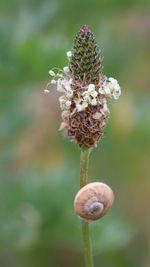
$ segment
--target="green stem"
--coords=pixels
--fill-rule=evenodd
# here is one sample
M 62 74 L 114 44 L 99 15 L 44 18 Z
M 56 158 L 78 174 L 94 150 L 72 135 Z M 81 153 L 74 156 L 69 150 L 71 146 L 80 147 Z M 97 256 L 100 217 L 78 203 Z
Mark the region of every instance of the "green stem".
M 91 244 L 89 228 L 89 225 L 87 221 L 83 220 L 82 221 L 82 229 L 83 237 L 84 247 L 85 265 L 87 267 L 93 267 L 93 260 Z M 82 146 L 81 151 L 80 168 L 80 189 L 88 183 L 88 165 L 90 150 L 84 146 Z

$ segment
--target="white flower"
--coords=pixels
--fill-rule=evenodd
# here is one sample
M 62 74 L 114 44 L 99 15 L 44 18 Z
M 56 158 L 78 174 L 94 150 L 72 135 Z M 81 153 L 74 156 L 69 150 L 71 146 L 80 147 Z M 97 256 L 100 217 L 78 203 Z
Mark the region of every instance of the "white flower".
M 65 73 L 68 73 L 69 71 L 69 67 L 67 66 L 66 65 L 63 69 Z
M 53 81 L 52 79 L 50 83 L 52 84 L 56 84 L 56 82 L 53 78 Z
M 108 80 L 114 85 L 118 83 L 118 82 L 115 78 L 111 77 L 109 77 Z
M 120 86 L 117 82 L 116 84 L 115 84 L 113 89 L 115 90 L 113 91 L 121 91 Z
M 62 84 L 66 90 L 67 91 L 71 90 L 71 87 L 72 79 L 66 80 L 68 79 L 64 79 L 62 82 Z
M 64 93 L 63 81 L 60 79 L 58 79 L 57 82 L 57 91 L 62 93 L 63 91 Z
M 55 76 L 55 72 L 52 70 L 49 71 L 50 76 Z
M 85 101 L 83 101 L 82 105 L 84 111 L 88 106 L 88 103 Z
M 66 91 L 70 91 L 71 89 L 71 87 L 69 83 L 65 83 L 65 86 L 64 84 Z
M 108 86 L 110 89 L 112 96 L 115 100 L 117 100 L 121 94 L 121 91 L 120 86 L 117 80 L 112 77 L 111 77 L 107 80 L 109 80 Z
M 71 98 L 73 95 L 73 90 L 69 89 L 71 90 L 68 90 L 66 96 L 67 98 Z
M 69 100 L 68 99 L 65 103 L 65 104 L 68 109 L 71 105 L 71 101 Z
M 95 96 L 96 98 L 98 94 L 96 90 L 93 90 L 90 94 L 91 96 L 95 98 Z
M 95 98 L 91 100 L 91 104 L 92 106 L 96 106 L 97 105 L 97 101 L 96 98 Z
M 72 54 L 71 50 L 70 52 L 69 50 L 66 54 L 68 58 L 71 58 Z
M 121 94 L 121 89 L 119 87 L 118 89 L 116 88 L 113 93 L 112 95 L 115 100 L 118 100 Z
M 91 101 L 91 96 L 90 98 L 89 94 L 86 94 L 83 98 L 84 101 L 88 103 L 92 102 Z
M 64 92 L 64 90 L 69 91 L 73 91 L 71 89 L 71 85 L 72 79 L 68 80 L 64 79 L 58 79 L 57 84 L 57 91 L 62 92 Z
M 89 95 L 88 91 L 84 91 L 82 94 L 82 96 L 89 96 Z
M 103 109 L 101 109 L 101 112 L 104 114 L 109 113 L 109 109 L 108 108 L 107 103 L 106 101 L 103 105 Z
M 102 94 L 104 94 L 104 90 L 101 86 L 99 89 L 99 93 Z
M 65 79 L 63 83 L 66 90 L 66 91 L 70 91 L 71 89 L 71 87 L 72 79 L 67 80 Z
M 63 74 L 61 73 L 57 73 L 56 76 L 62 78 L 63 76 Z
M 120 97 L 121 93 L 120 85 L 118 84 L 117 80 L 116 80 L 112 78 L 111 77 L 112 82 L 108 84 L 109 87 L 111 91 L 113 98 L 116 100 Z
M 103 109 L 101 109 L 102 114 L 105 114 L 107 110 L 107 104 L 104 104 L 103 107 Z
M 103 98 L 102 101 L 103 105 L 105 103 L 107 103 L 107 102 L 106 98 Z
M 64 96 L 60 96 L 59 99 L 60 104 L 61 103 L 65 103 L 66 101 L 65 97 Z
M 83 105 L 79 104 L 77 104 L 76 107 L 78 112 L 83 111 L 84 107 L 83 109 Z
M 107 86 L 105 86 L 104 89 L 105 94 L 109 96 L 110 94 L 111 96 L 111 92 L 109 87 Z
M 108 108 L 107 103 L 104 103 L 103 107 L 103 111 L 104 113 L 108 111 Z
M 111 91 L 112 89 L 113 91 L 113 89 L 118 87 L 119 86 L 120 87 L 117 80 L 112 77 L 111 77 L 107 80 L 109 80 L 109 83 L 107 84 Z
M 44 89 L 44 93 L 46 94 L 50 92 L 49 91 L 48 89 Z
M 65 104 L 66 100 L 64 96 L 60 96 L 62 97 L 59 97 L 60 108 L 63 110 L 65 108 Z
M 88 89 L 88 91 L 89 93 L 93 91 L 94 89 L 95 91 L 95 85 L 93 84 L 89 84 Z

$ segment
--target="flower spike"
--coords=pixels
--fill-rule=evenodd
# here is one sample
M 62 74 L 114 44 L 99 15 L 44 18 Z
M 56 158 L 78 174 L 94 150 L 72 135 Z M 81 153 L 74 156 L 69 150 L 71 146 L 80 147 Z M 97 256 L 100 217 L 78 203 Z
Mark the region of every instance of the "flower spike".
M 69 138 L 80 146 L 84 145 L 88 147 L 96 146 L 103 135 L 105 125 L 110 112 L 107 104 L 108 100 L 114 99 L 117 100 L 121 94 L 121 90 L 117 80 L 112 77 L 108 78 L 102 72 L 102 62 L 99 48 L 92 32 L 85 24 L 80 30 L 75 39 L 73 50 L 66 53 L 68 60 L 68 66 L 65 66 L 62 71 L 58 69 L 58 74 L 51 70 L 48 72 L 52 77 L 51 85 L 56 83 L 57 89 L 62 95 L 59 99 L 60 105 L 62 112 L 62 123 L 59 130 L 67 131 L 66 132 Z

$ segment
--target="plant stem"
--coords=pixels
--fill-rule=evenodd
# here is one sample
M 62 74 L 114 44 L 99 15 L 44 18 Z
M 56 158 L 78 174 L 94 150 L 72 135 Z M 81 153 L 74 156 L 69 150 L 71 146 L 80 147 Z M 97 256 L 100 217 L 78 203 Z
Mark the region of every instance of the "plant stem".
M 87 221 L 83 220 L 82 221 L 82 229 L 83 237 L 84 247 L 85 265 L 87 267 L 93 267 L 93 260 L 91 244 L 90 234 L 89 229 L 89 225 Z M 81 151 L 80 168 L 80 189 L 88 183 L 88 164 L 90 151 L 87 147 L 83 146 L 82 145 Z

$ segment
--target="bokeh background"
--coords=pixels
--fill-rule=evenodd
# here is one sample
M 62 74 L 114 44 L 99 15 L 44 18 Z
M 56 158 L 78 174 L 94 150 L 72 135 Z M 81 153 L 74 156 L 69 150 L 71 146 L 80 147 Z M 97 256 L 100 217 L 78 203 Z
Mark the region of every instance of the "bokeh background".
M 79 187 L 79 162 L 80 152 L 77 146 L 66 139 L 58 130 L 61 121 L 58 100 L 58 95 L 53 88 L 48 96 L 42 92 L 50 78 L 48 74 L 49 69 L 55 66 L 60 67 L 67 65 L 66 52 L 72 48 L 74 37 L 82 25 L 87 24 L 92 28 L 102 52 L 104 71 L 107 76 L 114 76 L 119 80 L 122 90 L 122 95 L 119 101 L 110 104 L 111 114 L 104 136 L 97 149 L 93 149 L 90 160 L 89 173 L 90 181 L 103 181 L 111 186 L 115 194 L 115 203 L 110 213 L 100 221 L 91 224 L 91 229 L 95 266 L 112 267 L 150 267 L 150 177 L 149 173 L 150 163 L 150 2 L 146 0 L 68 0 L 6 0 L 0 2 L 0 266 L 11 267 L 67 267 L 84 266 L 83 249 L 80 222 L 73 210 L 73 202 L 75 194 Z

